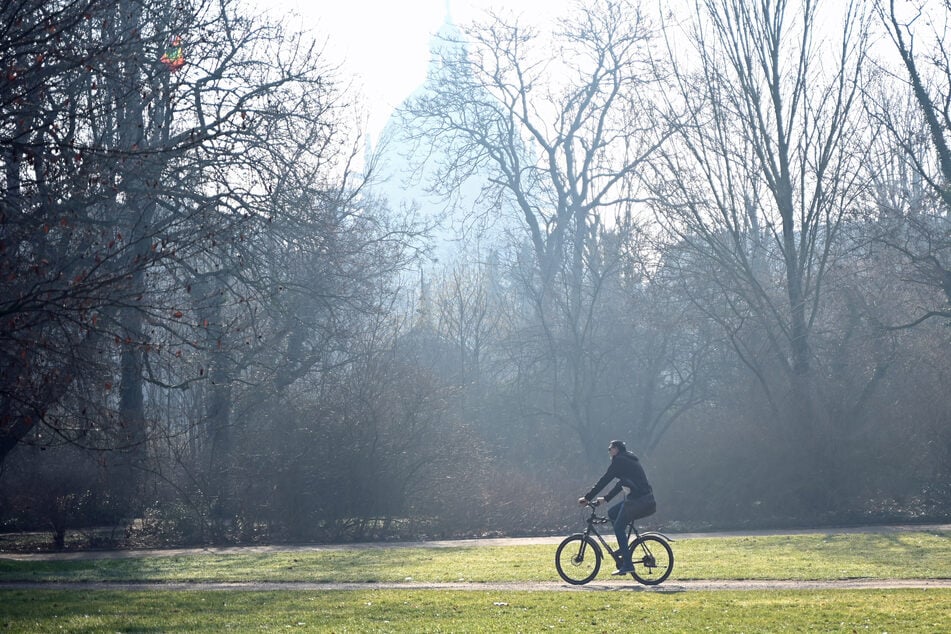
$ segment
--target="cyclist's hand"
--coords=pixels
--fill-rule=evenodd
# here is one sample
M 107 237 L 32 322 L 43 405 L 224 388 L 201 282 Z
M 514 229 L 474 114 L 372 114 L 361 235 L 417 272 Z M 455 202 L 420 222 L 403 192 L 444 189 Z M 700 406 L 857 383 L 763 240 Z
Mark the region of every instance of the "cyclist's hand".
M 605 504 L 607 501 L 605 497 L 602 496 L 595 499 L 595 505 L 598 505 Z
M 588 502 L 587 498 L 583 497 L 580 497 L 578 500 L 579 505 L 584 506 L 588 503 Z

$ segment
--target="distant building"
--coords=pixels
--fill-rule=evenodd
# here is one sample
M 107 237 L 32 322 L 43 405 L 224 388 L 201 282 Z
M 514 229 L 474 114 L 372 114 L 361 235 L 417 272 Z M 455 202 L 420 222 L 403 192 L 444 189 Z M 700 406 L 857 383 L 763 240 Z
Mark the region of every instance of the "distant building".
M 491 175 L 486 171 L 475 174 L 453 190 L 448 198 L 431 192 L 441 165 L 445 165 L 447 156 L 433 151 L 426 139 L 411 139 L 399 113 L 405 105 L 431 91 L 431 84 L 439 75 L 440 53 L 446 53 L 447 47 L 459 49 L 452 54 L 466 55 L 461 32 L 452 21 L 447 2 L 446 19 L 430 42 L 431 60 L 427 78 L 394 112 L 386 123 L 379 144 L 369 150 L 377 155 L 372 193 L 386 200 L 392 210 L 398 211 L 413 211 L 430 230 L 429 266 L 423 268 L 426 274 L 454 266 L 463 261 L 482 261 L 501 243 L 507 242 L 507 230 L 515 216 L 492 207 L 479 197 Z

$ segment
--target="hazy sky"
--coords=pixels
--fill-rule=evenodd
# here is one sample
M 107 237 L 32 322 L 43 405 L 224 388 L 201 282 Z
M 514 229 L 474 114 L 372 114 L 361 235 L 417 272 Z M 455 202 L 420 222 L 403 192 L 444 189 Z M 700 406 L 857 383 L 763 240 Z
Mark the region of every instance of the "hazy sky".
M 342 65 L 342 75 L 353 79 L 353 87 L 365 96 L 371 111 L 370 132 L 375 137 L 391 111 L 425 79 L 431 37 L 444 21 L 448 10 L 457 25 L 480 18 L 486 9 L 500 9 L 543 20 L 564 11 L 571 0 L 263 0 L 259 0 L 263 5 L 286 14 L 299 13 L 302 29 L 312 29 L 316 36 L 328 38 L 327 52 Z
M 319 40 L 327 39 L 326 52 L 331 61 L 341 64 L 339 77 L 345 81 L 352 81 L 352 87 L 364 96 L 371 117 L 369 133 L 375 138 L 393 109 L 425 80 L 431 38 L 444 21 L 448 12 L 455 24 L 463 24 L 479 18 L 488 10 L 515 13 L 523 21 L 542 22 L 566 14 L 574 0 L 246 0 L 251 4 L 273 11 L 280 17 L 299 15 L 299 19 L 291 19 L 291 25 L 312 31 Z M 661 7 L 679 4 L 681 0 L 660 0 Z M 822 6 L 842 9 L 837 0 Z

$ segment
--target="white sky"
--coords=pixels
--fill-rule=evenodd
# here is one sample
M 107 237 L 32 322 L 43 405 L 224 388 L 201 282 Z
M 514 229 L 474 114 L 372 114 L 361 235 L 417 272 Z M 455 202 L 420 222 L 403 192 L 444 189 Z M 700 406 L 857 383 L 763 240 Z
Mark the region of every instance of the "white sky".
M 288 17 L 292 26 L 312 32 L 319 42 L 327 38 L 326 54 L 329 62 L 340 65 L 338 78 L 361 96 L 370 118 L 368 131 L 374 140 L 394 108 L 424 81 L 429 58 L 430 39 L 443 23 L 448 11 L 456 25 L 464 24 L 482 17 L 486 10 L 515 13 L 524 22 L 540 23 L 565 14 L 573 4 L 573 0 L 246 0 L 252 5 L 274 12 L 279 18 Z M 659 0 L 659 7 L 679 4 L 681 0 Z M 839 0 L 832 0 L 826 7 L 839 7 Z
M 259 4 L 286 15 L 299 14 L 301 30 L 312 30 L 317 39 L 328 38 L 326 51 L 333 62 L 341 64 L 340 80 L 353 80 L 353 88 L 363 95 L 370 114 L 370 133 L 375 138 L 393 109 L 424 81 L 429 58 L 429 47 L 432 36 L 444 22 L 448 9 L 454 23 L 461 24 L 480 18 L 486 9 L 510 11 L 527 18 L 543 20 L 563 13 L 570 4 L 570 0 L 266 0 L 258 0 Z

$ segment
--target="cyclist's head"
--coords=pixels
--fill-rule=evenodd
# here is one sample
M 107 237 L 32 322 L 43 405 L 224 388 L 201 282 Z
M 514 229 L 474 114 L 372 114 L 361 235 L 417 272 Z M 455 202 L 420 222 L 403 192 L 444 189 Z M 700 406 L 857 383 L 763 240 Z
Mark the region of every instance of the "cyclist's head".
M 626 446 L 624 442 L 619 440 L 612 440 L 608 448 L 617 449 L 620 454 L 626 451 Z

